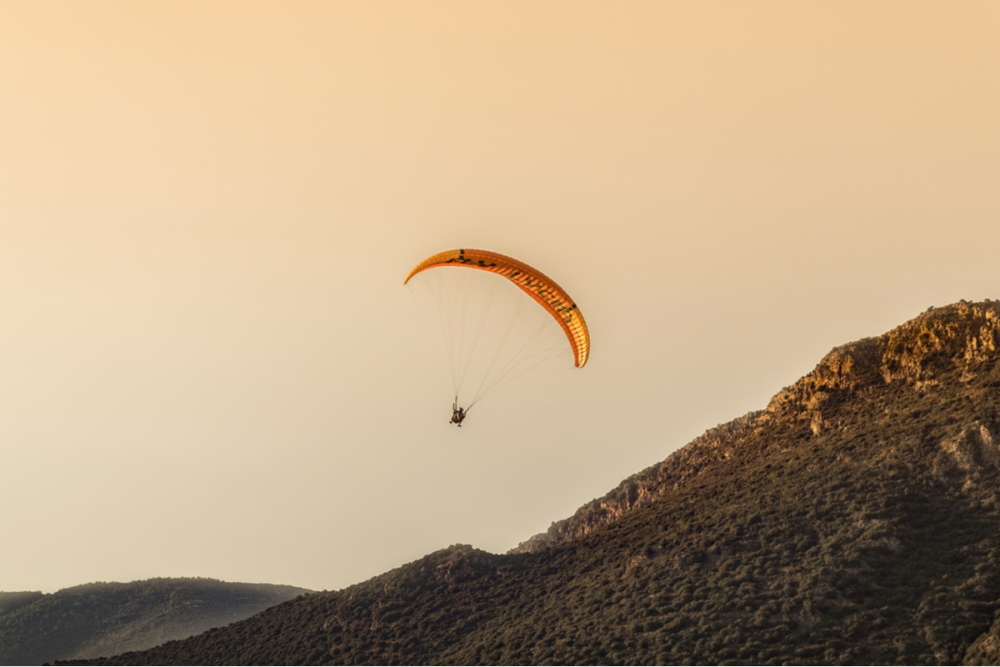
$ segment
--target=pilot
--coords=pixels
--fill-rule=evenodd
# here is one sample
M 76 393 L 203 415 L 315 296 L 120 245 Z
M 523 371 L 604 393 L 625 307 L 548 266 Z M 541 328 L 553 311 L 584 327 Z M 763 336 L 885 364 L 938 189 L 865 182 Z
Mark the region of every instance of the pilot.
M 463 421 L 466 416 L 466 411 L 462 408 L 458 406 L 456 401 L 453 405 L 453 413 L 451 419 L 449 423 L 453 423 L 460 427 L 461 427 Z

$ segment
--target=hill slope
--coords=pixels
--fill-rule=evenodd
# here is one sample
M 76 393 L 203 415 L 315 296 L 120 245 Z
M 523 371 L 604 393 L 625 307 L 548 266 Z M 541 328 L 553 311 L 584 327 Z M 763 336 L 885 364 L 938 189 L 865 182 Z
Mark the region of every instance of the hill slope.
M 836 348 L 808 375 L 776 395 L 767 408 L 715 429 L 507 555 L 493 555 L 464 546 L 452 547 L 345 590 L 292 600 L 238 623 L 140 653 L 125 654 L 103 664 L 377 664 L 702 663 L 735 664 L 996 663 L 1000 658 L 1000 369 L 1000 302 L 961 303 L 927 312 L 887 334 Z
M 0 593 L 0 664 L 19 665 L 41 664 L 59 659 L 86 658 L 148 648 L 172 639 L 184 638 L 211 628 L 246 618 L 266 608 L 310 591 L 288 586 L 229 583 L 208 579 L 153 579 L 128 583 L 96 583 L 64 589 L 52 594 L 32 593 Z

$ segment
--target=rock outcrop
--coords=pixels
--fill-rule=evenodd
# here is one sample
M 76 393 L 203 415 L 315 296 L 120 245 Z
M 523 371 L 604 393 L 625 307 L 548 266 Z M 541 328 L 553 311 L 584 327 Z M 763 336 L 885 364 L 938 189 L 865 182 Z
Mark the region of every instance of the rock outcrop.
M 731 458 L 738 448 L 743 453 L 765 441 L 773 441 L 776 430 L 799 434 L 804 427 L 814 437 L 837 426 L 838 406 L 860 393 L 883 390 L 892 385 L 902 385 L 920 392 L 932 391 L 946 374 L 957 373 L 962 383 L 994 370 L 1000 344 L 1000 301 L 989 300 L 976 303 L 963 301 L 941 308 L 931 308 L 917 317 L 879 337 L 866 338 L 832 349 L 808 375 L 777 393 L 764 410 L 756 411 L 710 430 L 664 460 L 628 478 L 608 494 L 581 507 L 572 517 L 553 523 L 547 532 L 533 536 L 510 552 L 515 553 L 533 552 L 580 538 L 692 481 L 715 463 Z M 964 424 L 957 434 L 942 444 L 958 468 L 967 473 L 982 464 L 995 465 L 1000 458 L 996 444 L 1000 430 L 995 424 Z

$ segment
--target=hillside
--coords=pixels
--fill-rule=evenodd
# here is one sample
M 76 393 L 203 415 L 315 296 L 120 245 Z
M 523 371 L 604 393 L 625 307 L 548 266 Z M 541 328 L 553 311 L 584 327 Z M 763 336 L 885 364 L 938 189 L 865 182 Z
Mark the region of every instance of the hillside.
M 1000 343 L 998 317 L 1000 302 L 977 304 L 962 302 L 943 309 L 933 309 L 882 337 L 864 339 L 836 348 L 824 357 L 813 372 L 774 396 L 765 410 L 754 412 L 711 430 L 661 462 L 623 481 L 615 490 L 581 508 L 573 517 L 554 523 L 546 533 L 535 536 L 518 546 L 513 552 L 532 552 L 579 537 L 611 522 L 627 512 L 650 503 L 730 457 L 745 457 L 749 442 L 772 435 L 777 425 L 800 427 L 807 423 L 813 439 L 832 429 L 845 430 L 845 423 L 867 398 L 875 399 L 886 390 L 913 389 L 914 393 L 904 397 L 899 412 L 888 412 L 878 416 L 879 423 L 906 422 L 923 416 L 932 422 L 939 405 L 955 398 L 970 381 L 993 368 Z M 906 411 L 906 401 L 918 401 L 925 408 Z M 959 382 L 957 386 L 938 386 L 948 380 Z M 848 397 L 856 401 L 850 406 L 840 406 Z
M 493 555 L 465 546 L 454 546 L 347 589 L 291 600 L 241 622 L 139 653 L 130 653 L 93 664 L 678 664 L 997 664 L 1000 653 L 1000 302 L 990 301 L 932 309 L 884 335 L 833 349 L 809 375 L 775 395 L 767 407 L 711 431 L 506 555 Z
M 310 591 L 288 586 L 230 583 L 207 579 L 153 579 L 128 583 L 95 583 L 69 588 L 50 594 L 36 592 L 0 593 L 0 664 L 9 665 L 41 664 L 59 659 L 87 658 L 152 647 L 172 639 L 179 639 L 246 618 L 266 608 Z

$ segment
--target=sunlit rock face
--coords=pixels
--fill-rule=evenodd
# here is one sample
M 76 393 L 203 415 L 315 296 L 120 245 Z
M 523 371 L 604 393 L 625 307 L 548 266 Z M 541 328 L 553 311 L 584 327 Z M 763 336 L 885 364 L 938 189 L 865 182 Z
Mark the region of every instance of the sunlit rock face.
M 941 451 L 947 455 L 936 460 L 935 473 L 942 478 L 961 482 L 964 490 L 968 490 L 981 482 L 984 476 L 1000 471 L 1000 438 L 997 434 L 1000 430 L 996 422 L 984 423 L 977 420 L 962 428 L 957 435 L 944 438 L 940 441 Z
M 777 393 L 765 408 L 710 430 L 663 461 L 623 481 L 616 489 L 582 507 L 573 517 L 553 523 L 549 530 L 520 544 L 513 552 L 532 552 L 577 539 L 686 484 L 716 464 L 737 455 L 744 458 L 788 440 L 789 435 L 818 437 L 833 430 L 844 433 L 846 423 L 857 419 L 851 407 L 879 396 L 886 403 L 880 418 L 888 420 L 918 418 L 922 415 L 906 413 L 907 398 L 893 390 L 950 400 L 950 395 L 977 379 L 991 381 L 983 375 L 995 375 L 1000 341 L 1000 301 L 989 300 L 976 303 L 963 301 L 941 308 L 929 308 L 926 312 L 883 335 L 848 343 L 829 352 L 811 373 Z M 940 443 L 952 464 L 941 468 L 942 474 L 961 475 L 964 483 L 974 483 L 977 469 L 1000 464 L 1000 426 L 995 418 L 987 414 L 966 423 L 951 425 L 952 434 Z

